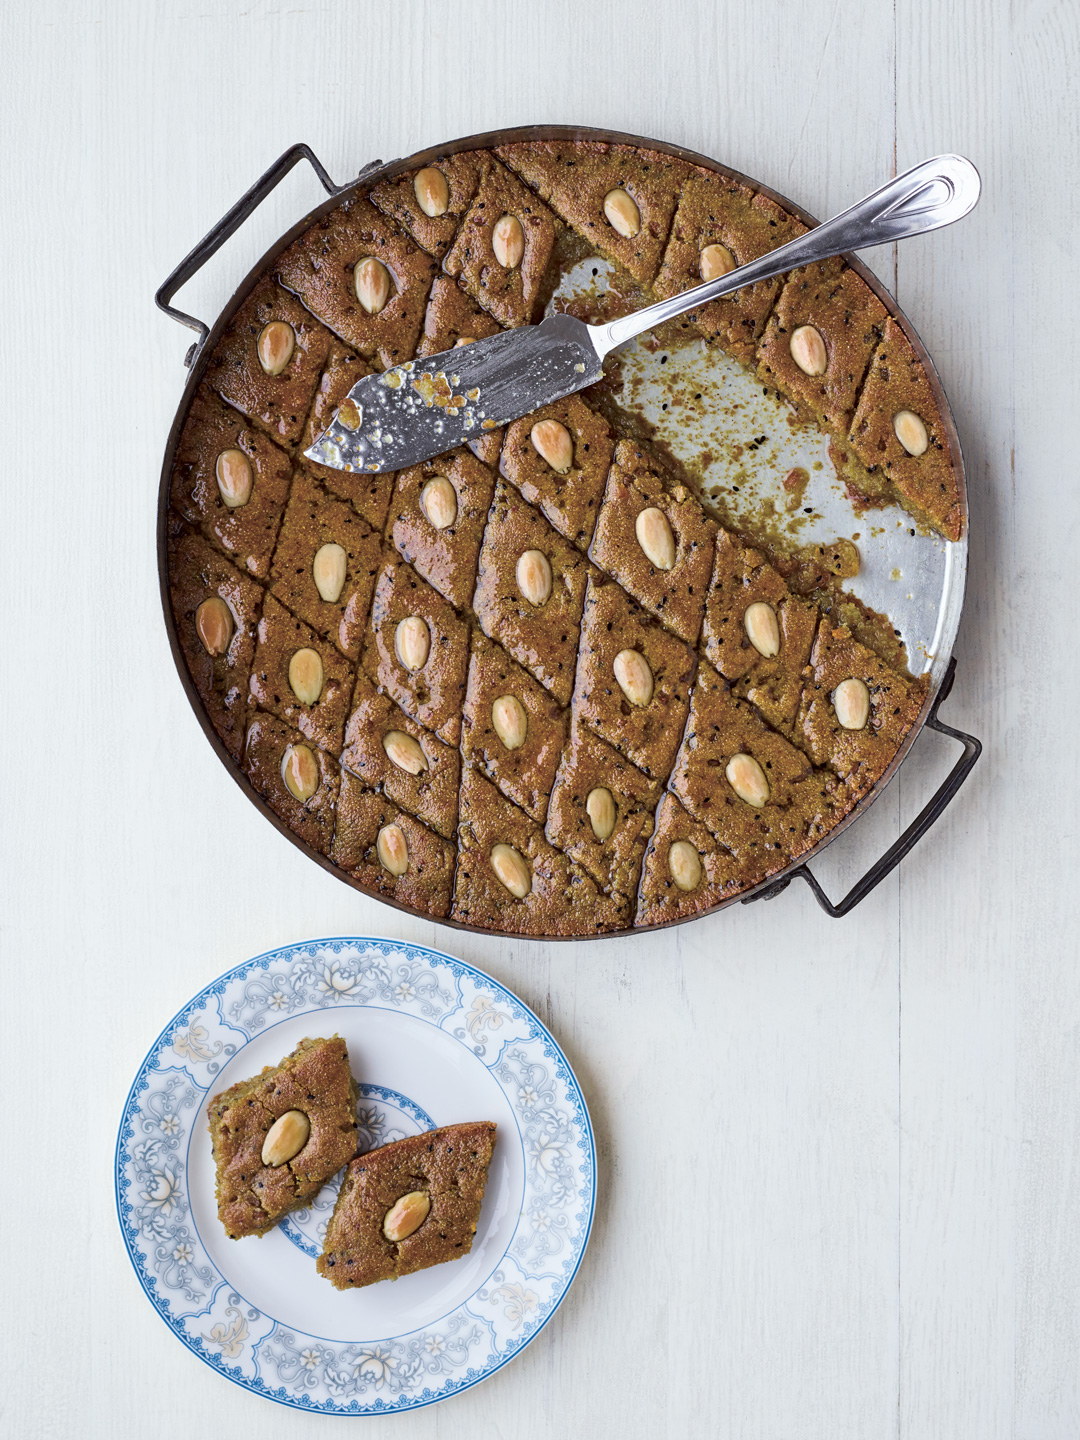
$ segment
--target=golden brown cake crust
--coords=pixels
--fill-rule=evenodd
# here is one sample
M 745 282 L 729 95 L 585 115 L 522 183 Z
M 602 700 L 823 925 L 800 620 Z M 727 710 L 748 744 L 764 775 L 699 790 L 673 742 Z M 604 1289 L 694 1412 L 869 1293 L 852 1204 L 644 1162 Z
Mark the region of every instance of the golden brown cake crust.
M 763 382 L 784 394 L 801 413 L 841 435 L 848 434 L 858 394 L 884 326 L 886 310 L 864 281 L 839 259 L 831 259 L 794 272 L 783 287 L 767 325 L 758 350 L 758 372 Z M 815 327 L 824 342 L 827 360 L 825 373 L 815 376 L 804 373 L 791 354 L 791 339 L 795 331 L 806 324 Z
M 449 744 L 458 744 L 461 726 L 461 704 L 468 661 L 469 629 L 447 601 L 405 564 L 388 559 L 379 576 L 373 601 L 371 628 L 362 661 L 368 677 L 410 715 Z M 406 618 L 417 616 L 425 623 L 429 637 L 427 661 L 418 670 L 410 671 L 402 662 L 396 647 L 397 626 Z
M 685 162 L 666 154 L 625 145 L 590 141 L 546 141 L 517 143 L 497 148 L 497 153 L 602 255 L 619 263 L 641 285 L 650 285 L 658 272 L 681 185 L 693 169 Z M 604 198 L 613 189 L 625 190 L 639 211 L 639 228 L 633 235 L 619 235 L 605 215 Z
M 882 340 L 875 353 L 851 425 L 850 444 L 866 468 L 883 474 L 902 504 L 918 517 L 927 520 L 950 540 L 960 539 L 961 511 L 958 481 L 949 442 L 924 368 L 897 322 L 890 316 L 886 318 Z M 921 455 L 911 455 L 898 440 L 894 424 L 897 413 L 907 410 L 918 416 L 927 430 L 927 447 Z
M 398 472 L 388 523 L 388 535 L 394 546 L 411 567 L 459 610 L 467 610 L 474 590 L 477 563 L 495 479 L 492 471 L 463 446 L 434 459 Z M 437 528 L 425 512 L 422 497 L 426 485 L 445 477 L 453 488 L 455 512 L 453 522 L 444 528 Z
M 719 245 L 740 265 L 805 232 L 803 222 L 745 180 L 635 145 L 559 139 L 441 156 L 423 183 L 414 168 L 335 205 L 255 280 L 210 354 L 182 421 L 169 486 L 166 544 L 175 639 L 210 722 L 251 785 L 289 829 L 361 888 L 426 914 L 508 934 L 585 936 L 691 914 L 724 902 L 804 854 L 888 773 L 925 704 L 929 678 L 911 679 L 901 635 L 838 588 L 853 573 L 804 547 L 792 555 L 720 529 L 684 470 L 617 401 L 617 375 L 396 475 L 338 471 L 305 458 L 359 378 L 539 319 L 545 305 L 598 318 L 560 277 L 613 271 L 605 315 L 698 285 L 704 248 Z M 703 306 L 656 337 L 665 347 L 693 343 L 724 350 L 792 405 L 791 425 L 817 425 L 856 511 L 896 501 L 949 539 L 962 533 L 961 469 L 930 373 L 901 326 L 851 266 L 834 258 Z M 734 792 L 725 767 L 740 754 L 760 759 L 771 785 L 768 803 L 753 807 Z M 370 257 L 391 277 L 386 303 L 356 280 L 356 265 Z M 494 233 L 503 215 L 520 223 L 520 259 Z M 377 843 L 386 826 L 400 828 L 407 868 Z M 311 657 L 289 676 L 299 649 L 316 653 L 323 683 L 314 702 Z M 803 324 L 819 334 L 826 370 L 814 376 L 816 339 L 791 344 Z M 292 335 L 290 355 L 259 338 L 273 321 L 275 342 Z
M 498 638 L 513 657 L 548 688 L 562 706 L 570 705 L 585 590 L 590 567 L 584 555 L 560 535 L 516 489 L 501 478 L 497 482 L 485 532 L 473 605 L 480 624 L 489 638 Z M 551 593 L 536 605 L 520 591 L 517 570 L 521 556 L 533 550 L 544 556 L 551 570 Z
M 556 227 L 553 215 L 524 184 L 493 157 L 489 157 L 481 176 L 478 191 L 442 267 L 449 275 L 456 277 L 473 298 L 503 326 L 516 326 L 537 320 L 541 289 L 555 241 Z M 521 262 L 507 267 L 500 263 L 493 245 L 495 226 L 506 214 L 518 220 L 525 239 Z
M 413 356 L 436 266 L 434 261 L 364 198 L 357 198 L 332 211 L 295 242 L 279 259 L 277 269 L 281 282 L 334 332 L 358 353 L 385 369 Z M 370 256 L 386 267 L 392 281 L 389 297 L 381 310 L 369 314 L 358 299 L 355 287 L 355 267 Z
M 668 630 L 693 645 L 698 639 L 713 560 L 713 545 L 718 526 L 707 518 L 699 501 L 683 485 L 669 482 L 643 444 L 624 440 L 617 443 L 589 554 L 599 569 L 607 572 Z M 674 563 L 670 569 L 658 568 L 643 551 L 636 529 L 640 515 L 647 510 L 659 510 L 666 520 L 674 543 Z
M 358 1287 L 394 1278 L 458 1258 L 469 1252 L 475 1235 L 496 1137 L 494 1122 L 471 1122 L 438 1129 L 403 1139 L 356 1157 L 347 1168 L 316 1269 L 338 1289 Z M 430 1211 L 413 1234 L 395 1243 L 386 1238 L 383 1227 L 387 1214 L 402 1196 L 420 1191 L 430 1200 Z
M 289 501 L 284 516 L 270 574 L 271 591 L 281 604 L 331 642 L 350 660 L 358 660 L 366 630 L 372 594 L 381 562 L 381 538 L 360 519 L 352 506 L 327 494 L 311 472 L 298 468 L 294 475 Z M 339 545 L 346 553 L 345 579 L 337 600 L 325 599 L 319 590 L 314 575 L 315 557 L 325 545 Z
M 683 187 L 661 269 L 652 288 L 662 299 L 702 284 L 701 255 L 706 246 L 719 244 L 725 247 L 738 267 L 805 233 L 806 227 L 764 195 L 756 193 L 733 178 L 722 177 L 713 172 L 695 169 Z M 707 340 L 719 342 L 744 363 L 752 365 L 758 341 L 784 280 L 779 276 L 710 302 L 687 315 Z
M 363 672 L 357 676 L 352 713 L 347 725 L 341 763 L 370 789 L 382 791 L 393 803 L 410 812 L 451 841 L 455 836 L 460 775 L 460 753 L 418 724 L 387 696 L 379 694 Z M 423 756 L 423 766 L 414 773 L 393 762 L 383 742 L 396 731 L 417 741 Z
M 585 603 L 573 707 L 582 720 L 630 759 L 647 777 L 664 780 L 672 768 L 685 726 L 696 659 L 694 651 L 656 624 L 614 581 L 590 578 Z M 652 677 L 652 693 L 646 705 L 631 704 L 617 681 L 614 662 L 624 650 L 643 655 Z
M 332 754 L 340 753 L 353 687 L 354 667 L 332 644 L 283 607 L 273 594 L 268 594 L 264 601 L 250 683 L 251 695 L 258 706 L 300 730 L 305 737 Z M 310 703 L 297 697 L 290 680 L 290 663 L 299 650 L 312 650 L 319 656 L 323 671 L 323 684 L 317 700 Z
M 538 507 L 560 533 L 585 552 L 589 547 L 615 444 L 608 423 L 577 395 L 571 395 L 508 425 L 500 459 L 500 472 L 520 490 L 527 501 Z M 572 441 L 572 463 L 566 474 L 558 474 L 536 449 L 530 436 L 534 425 L 547 420 L 555 420 L 569 430 Z
M 329 855 L 334 834 L 341 771 L 337 761 L 323 750 L 313 745 L 299 732 L 272 715 L 257 713 L 249 722 L 242 759 L 243 770 L 253 788 L 279 817 L 307 844 L 324 855 Z M 308 745 L 316 762 L 319 775 L 317 788 L 308 800 L 300 802 L 288 789 L 282 776 L 282 768 L 289 746 Z
M 630 907 L 618 897 L 605 896 L 585 871 L 547 841 L 539 824 L 501 794 L 471 766 L 463 769 L 459 816 L 458 855 L 452 917 L 465 923 L 527 935 L 598 934 L 630 924 Z M 519 853 L 529 870 L 530 890 L 522 897 L 513 895 L 495 873 L 491 856 L 495 845 L 508 845 Z
M 463 715 L 461 751 L 463 758 L 492 780 L 504 794 L 537 820 L 543 823 L 554 777 L 566 741 L 567 717 L 552 695 L 502 649 L 477 630 L 473 638 Z M 509 749 L 496 732 L 493 710 L 496 702 L 508 697 L 519 704 L 527 725 L 523 742 Z
M 170 596 L 180 644 L 190 675 L 216 731 L 235 760 L 240 758 L 248 715 L 248 686 L 263 595 L 261 588 L 237 570 L 200 535 L 186 530 L 177 519 L 169 543 Z M 200 605 L 215 595 L 226 603 L 235 629 L 223 654 L 211 653 L 198 634 L 196 619 Z
M 339 1035 L 326 1039 L 305 1039 L 279 1063 L 213 1097 L 207 1111 L 217 1175 L 218 1216 L 230 1239 L 267 1233 L 287 1213 L 308 1203 L 326 1181 L 355 1154 L 357 1088 L 350 1072 L 347 1047 Z M 294 1109 L 307 1117 L 310 1132 L 302 1148 L 288 1162 L 273 1166 L 262 1163 L 263 1145 L 275 1121 Z
M 428 827 L 392 803 L 386 795 L 369 790 L 347 770 L 343 774 L 331 857 L 335 864 L 355 875 L 370 889 L 403 905 L 441 918 L 449 911 L 455 859 L 455 849 Z M 406 846 L 407 867 L 401 875 L 389 871 L 378 852 L 379 833 L 390 826 L 397 827 Z
M 170 483 L 170 506 L 224 551 L 240 569 L 260 578 L 266 577 L 290 489 L 290 461 L 287 454 L 205 386 L 200 386 L 191 402 L 178 445 Z M 216 473 L 220 455 L 238 449 L 251 467 L 250 496 L 244 504 L 231 508 L 224 503 Z
M 332 343 L 331 334 L 288 291 L 269 279 L 259 282 L 238 311 L 213 352 L 206 370 L 207 385 L 279 443 L 293 448 L 299 440 Z M 290 360 L 280 374 L 266 374 L 258 358 L 259 338 L 267 324 L 282 323 L 289 326 L 295 339 Z

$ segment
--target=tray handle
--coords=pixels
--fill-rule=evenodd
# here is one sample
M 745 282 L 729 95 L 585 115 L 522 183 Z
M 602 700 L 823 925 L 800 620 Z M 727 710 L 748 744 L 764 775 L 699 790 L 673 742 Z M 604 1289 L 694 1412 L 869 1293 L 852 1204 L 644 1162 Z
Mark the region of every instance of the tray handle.
M 173 307 L 170 303 L 177 290 L 183 286 L 244 222 L 290 171 L 303 159 L 308 160 L 328 193 L 332 195 L 346 187 L 336 186 L 323 166 L 307 144 L 297 143 L 284 152 L 231 208 L 177 266 L 155 294 L 156 305 L 173 319 L 197 332 L 199 339 L 188 349 L 184 364 L 190 368 L 209 335 L 209 327 L 203 322 Z
M 952 690 L 956 661 L 952 657 L 926 722 L 928 727 L 957 741 L 963 746 L 963 753 L 939 789 L 905 831 L 853 887 L 842 900 L 834 905 L 806 865 L 802 865 L 772 885 L 745 899 L 744 904 L 775 898 L 797 877 L 807 883 L 822 909 L 833 918 L 842 918 L 857 906 L 880 882 L 884 880 L 941 816 L 967 778 L 983 750 L 979 740 L 944 723 L 938 717 L 939 707 Z

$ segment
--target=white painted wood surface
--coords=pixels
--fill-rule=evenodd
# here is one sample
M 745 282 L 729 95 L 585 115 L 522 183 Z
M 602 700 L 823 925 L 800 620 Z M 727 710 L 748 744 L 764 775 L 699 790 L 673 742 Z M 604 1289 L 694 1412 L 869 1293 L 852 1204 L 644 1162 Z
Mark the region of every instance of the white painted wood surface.
M 0 833 L 3 1065 L 9 1176 L 0 1332 L 0 1430 L 12 1437 L 313 1436 L 332 1422 L 282 1411 L 230 1386 L 181 1349 L 140 1294 L 119 1242 L 109 1186 L 115 1126 L 131 1075 L 163 1021 L 212 976 L 260 949 L 316 934 L 382 932 L 450 948 L 518 990 L 559 1035 L 586 1088 L 600 1145 L 602 1198 L 591 1252 L 565 1309 L 521 1358 L 485 1386 L 407 1420 L 366 1423 L 423 1437 L 727 1436 L 761 1440 L 1073 1440 L 1080 1432 L 1080 1005 L 1076 716 L 1080 700 L 1072 616 L 1080 508 L 1077 497 L 1078 13 L 1074 0 L 725 0 L 544 0 L 277 5 L 274 0 L 9 0 L 0 13 L 0 188 L 4 523 L 0 526 L 5 737 Z M 924 154 L 955 148 L 982 167 L 986 198 L 961 227 L 868 259 L 896 292 L 938 361 L 967 448 L 972 508 L 972 571 L 948 719 L 983 736 L 987 754 L 951 811 L 895 875 L 844 923 L 825 919 L 803 889 L 654 938 L 559 947 L 459 936 L 357 897 L 272 833 L 212 757 L 180 692 L 160 621 L 153 533 L 160 454 L 181 386 L 187 336 L 152 309 L 152 292 L 177 260 L 286 144 L 305 138 L 340 180 L 364 163 L 476 130 L 546 120 L 591 123 L 664 137 L 725 160 L 825 215 Z M 954 758 L 947 744 L 925 736 L 888 794 L 819 867 L 835 894 L 895 835 Z M 313 175 L 298 170 L 183 295 L 184 307 L 210 319 L 264 247 L 319 195 Z M 64 438 L 62 456 L 38 459 L 30 427 Z

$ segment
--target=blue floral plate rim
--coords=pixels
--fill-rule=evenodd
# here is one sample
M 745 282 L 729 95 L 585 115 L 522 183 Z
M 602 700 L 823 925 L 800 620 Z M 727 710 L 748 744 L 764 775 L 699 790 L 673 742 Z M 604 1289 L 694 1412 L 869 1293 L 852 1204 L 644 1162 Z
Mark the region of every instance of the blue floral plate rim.
M 508 987 L 479 968 L 436 948 L 380 936 L 340 935 L 298 941 L 258 954 L 216 977 L 178 1009 L 147 1050 L 124 1100 L 114 1156 L 114 1192 L 121 1239 L 140 1286 L 162 1320 L 192 1354 L 232 1383 L 290 1409 L 338 1415 L 385 1414 L 423 1408 L 463 1392 L 502 1370 L 544 1329 L 567 1295 L 583 1261 L 596 1215 L 596 1141 L 584 1094 L 566 1055 L 543 1021 Z M 302 1327 L 268 1317 L 234 1287 L 206 1250 L 190 1204 L 187 1184 L 189 1143 L 221 1066 L 258 1036 L 271 1007 L 298 1017 L 372 1005 L 377 994 L 384 1008 L 422 1019 L 464 1045 L 506 1094 L 522 1147 L 521 1208 L 509 1242 L 491 1273 L 457 1308 L 440 1317 L 444 1334 L 423 1324 L 380 1341 L 327 1341 Z M 257 982 L 260 973 L 275 984 L 261 1012 L 241 982 Z M 524 1234 L 528 1209 L 547 1249 Z M 488 1057 L 490 1035 L 506 1021 L 509 1031 Z M 560 1268 L 537 1267 L 567 1243 Z M 263 1364 L 278 1366 L 278 1384 L 269 1383 Z M 564 1210 L 554 1224 L 540 1205 Z M 451 1034 L 445 1023 L 459 1017 L 465 1024 Z M 189 1303 L 183 1314 L 173 1309 L 179 1296 Z M 229 1019 L 223 1009 L 236 986 Z M 400 982 L 391 990 L 392 966 Z M 299 1236 L 292 1242 L 311 1253 Z

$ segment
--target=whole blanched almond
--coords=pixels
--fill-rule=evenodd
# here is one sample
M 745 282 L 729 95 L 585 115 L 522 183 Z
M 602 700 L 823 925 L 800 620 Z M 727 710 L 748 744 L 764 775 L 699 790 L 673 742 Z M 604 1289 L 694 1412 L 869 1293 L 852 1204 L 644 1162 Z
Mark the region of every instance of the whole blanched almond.
M 312 750 L 304 744 L 289 744 L 284 752 L 281 769 L 282 779 L 286 787 L 295 799 L 303 803 L 312 798 L 319 786 L 319 768 Z
M 893 428 L 898 440 L 906 452 L 913 457 L 918 457 L 925 453 L 929 443 L 928 433 L 924 422 L 914 411 L 902 410 L 893 415 Z
M 454 523 L 457 515 L 457 494 L 451 482 L 447 477 L 439 475 L 431 478 L 424 485 L 420 494 L 421 509 L 431 525 L 438 530 L 446 529 Z
M 290 659 L 288 672 L 290 685 L 296 697 L 302 704 L 313 705 L 317 703 L 322 693 L 324 680 L 324 668 L 320 655 L 313 649 L 306 647 L 295 652 Z
M 414 672 L 423 668 L 427 661 L 430 647 L 430 634 L 428 626 L 422 617 L 415 615 L 403 618 L 398 624 L 395 631 L 395 647 L 398 658 L 405 668 Z
M 382 311 L 388 302 L 391 286 L 391 276 L 386 266 L 374 256 L 367 256 L 356 265 L 354 272 L 354 284 L 356 296 L 363 309 L 369 314 L 377 314 Z
M 611 190 L 605 195 L 603 205 L 604 213 L 608 222 L 619 235 L 625 238 L 631 238 L 637 235 L 641 227 L 640 211 L 636 203 L 625 189 L 618 187 Z
M 644 656 L 636 650 L 627 649 L 619 652 L 614 661 L 613 667 L 615 678 L 627 700 L 632 704 L 639 707 L 647 706 L 652 699 L 654 684 L 652 672 Z
M 573 462 L 573 441 L 569 430 L 565 425 L 555 419 L 546 419 L 533 424 L 530 433 L 530 440 L 535 450 L 557 473 L 564 474 L 570 470 Z
M 815 377 L 824 374 L 827 367 L 827 353 L 825 343 L 819 331 L 811 325 L 804 325 L 799 327 L 792 333 L 790 341 L 790 352 L 797 366 L 808 376 Z
M 745 753 L 738 753 L 729 760 L 725 772 L 727 780 L 738 797 L 753 808 L 760 809 L 768 802 L 770 792 L 769 785 L 762 767 L 754 757 Z
M 414 194 L 420 209 L 428 218 L 439 218 L 447 212 L 449 200 L 449 190 L 446 178 L 442 172 L 434 167 L 425 167 L 418 172 L 413 181 Z
M 427 760 L 419 743 L 414 737 L 405 732 L 390 730 L 382 739 L 383 748 L 387 756 L 396 767 L 411 775 L 416 776 L 428 768 Z
M 250 498 L 253 486 L 253 468 L 249 457 L 240 449 L 232 448 L 219 453 L 215 466 L 215 474 L 222 503 L 230 509 L 243 507 Z
M 778 618 L 773 607 L 765 602 L 759 601 L 751 604 L 746 610 L 744 616 L 744 626 L 747 635 L 755 649 L 765 658 L 775 657 L 780 651 L 780 634 Z
M 398 824 L 392 823 L 382 827 L 378 832 L 376 848 L 381 865 L 394 877 L 401 877 L 407 872 L 409 865 L 409 854 L 407 842 L 403 832 Z
M 383 1233 L 385 1238 L 392 1243 L 400 1243 L 418 1230 L 430 1213 L 431 1203 L 429 1195 L 423 1191 L 413 1191 L 399 1198 L 386 1214 L 383 1223 Z
M 520 899 L 528 895 L 531 889 L 531 875 L 528 865 L 516 849 L 504 843 L 498 843 L 491 849 L 490 858 L 493 870 L 500 881 L 511 894 Z
M 675 565 L 675 544 L 670 525 L 664 512 L 656 507 L 648 507 L 639 513 L 635 522 L 635 532 L 640 547 L 652 565 L 658 570 L 670 571 Z
M 344 586 L 347 572 L 347 554 L 343 546 L 334 542 L 329 542 L 320 547 L 315 555 L 312 568 L 314 581 L 321 598 L 328 603 L 337 603 Z
M 525 743 L 528 726 L 528 718 L 524 707 L 519 699 L 511 694 L 498 697 L 493 703 L 491 714 L 493 728 L 503 745 L 510 751 L 519 748 Z
M 523 258 L 525 241 L 524 232 L 520 221 L 515 215 L 503 214 L 495 224 L 492 235 L 492 247 L 496 260 L 504 269 L 514 269 L 520 265 Z
M 283 321 L 271 321 L 262 328 L 257 339 L 257 353 L 260 364 L 265 373 L 271 376 L 278 376 L 285 370 L 294 353 L 296 336 L 290 324 Z
M 710 281 L 732 272 L 736 267 L 736 262 L 731 252 L 723 244 L 711 243 L 703 248 L 700 254 L 700 273 L 702 281 Z
M 617 818 L 617 808 L 610 790 L 605 787 L 597 787 L 590 791 L 586 801 L 586 810 L 595 838 L 601 842 L 606 842 L 613 832 Z
M 849 677 L 840 682 L 833 693 L 832 700 L 837 719 L 843 728 L 853 731 L 862 730 L 868 722 L 870 707 L 870 692 L 864 681 L 855 677 Z
M 262 1165 L 269 1167 L 278 1167 L 293 1159 L 306 1146 L 310 1133 L 309 1117 L 302 1111 L 294 1109 L 286 1112 L 273 1123 L 264 1140 L 261 1155 Z
M 688 840 L 676 840 L 670 847 L 668 857 L 669 872 L 676 886 L 683 891 L 692 891 L 701 883 L 702 867 L 699 852 Z
M 213 657 L 223 656 L 227 651 L 232 639 L 235 629 L 232 613 L 226 603 L 220 596 L 215 595 L 207 598 L 199 605 L 195 613 L 195 625 L 198 636 L 208 654 Z
M 517 562 L 516 571 L 517 586 L 524 599 L 537 608 L 543 606 L 550 597 L 552 589 L 552 573 L 549 559 L 541 550 L 531 549 L 522 553 Z

